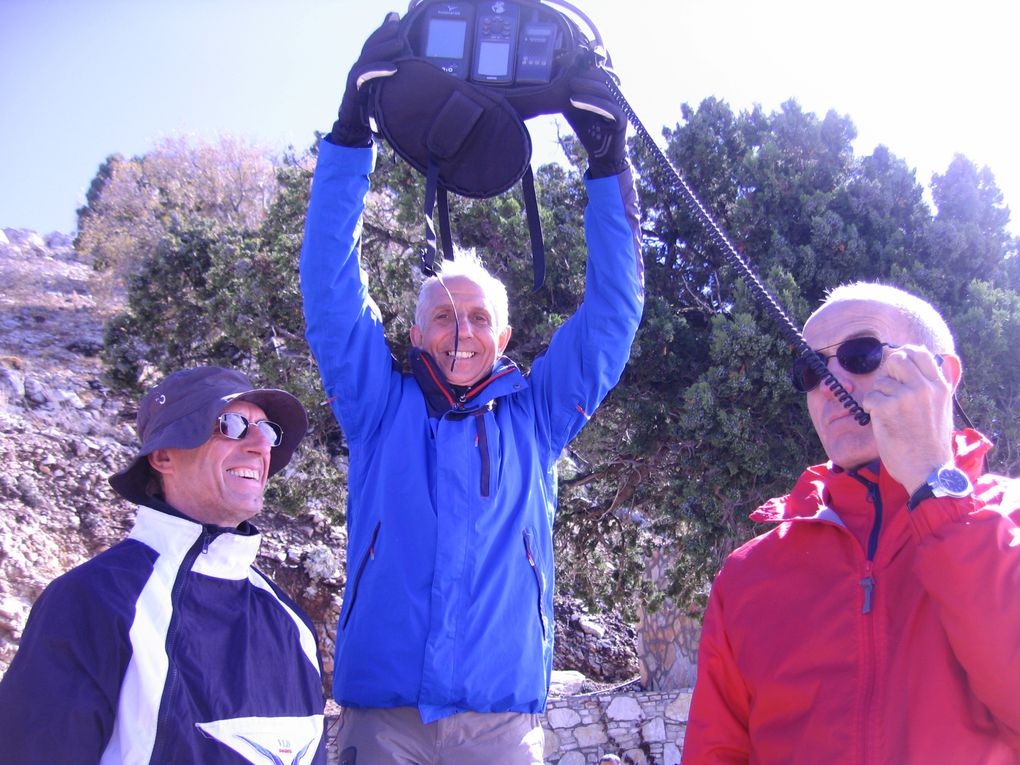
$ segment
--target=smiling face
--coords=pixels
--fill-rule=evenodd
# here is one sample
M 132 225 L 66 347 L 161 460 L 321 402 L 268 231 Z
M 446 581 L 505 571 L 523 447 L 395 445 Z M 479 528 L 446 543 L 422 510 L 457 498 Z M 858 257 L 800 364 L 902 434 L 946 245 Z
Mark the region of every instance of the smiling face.
M 161 475 L 166 501 L 176 509 L 196 521 L 227 527 L 234 527 L 259 513 L 263 506 L 263 495 L 269 471 L 271 445 L 257 427 L 251 426 L 241 440 L 230 439 L 218 432 L 215 421 L 210 423 L 210 438 L 201 446 L 191 449 L 160 449 L 149 455 L 149 464 Z M 261 408 L 247 401 L 233 401 L 222 411 L 240 413 L 251 423 L 268 418 Z
M 823 355 L 833 355 L 839 343 L 852 338 L 868 336 L 896 345 L 919 342 L 907 319 L 899 310 L 881 302 L 865 300 L 849 300 L 827 304 L 817 311 L 806 323 L 803 334 L 809 346 L 815 350 L 827 348 Z M 830 460 L 844 469 L 857 468 L 879 458 L 879 452 L 870 423 L 862 427 L 824 384 L 807 393 L 807 405 L 816 432 Z M 867 375 L 853 375 L 843 369 L 835 357 L 828 360 L 829 369 L 858 402 L 870 391 L 881 369 Z
M 422 308 L 418 312 L 418 323 L 412 327 L 410 335 L 414 346 L 429 353 L 440 366 L 450 384 L 462 386 L 473 385 L 489 375 L 510 338 L 511 328 L 498 326 L 497 315 L 492 302 L 479 284 L 465 276 L 453 276 L 443 280 L 447 288 L 436 281 L 425 294 Z

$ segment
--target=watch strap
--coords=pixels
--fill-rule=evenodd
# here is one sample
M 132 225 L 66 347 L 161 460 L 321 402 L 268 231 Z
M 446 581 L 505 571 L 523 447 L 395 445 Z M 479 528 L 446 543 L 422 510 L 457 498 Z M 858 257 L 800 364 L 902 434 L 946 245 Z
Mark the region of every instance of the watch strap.
M 932 472 L 921 486 L 909 498 L 907 505 L 909 511 L 913 511 L 922 501 L 934 497 L 950 497 L 961 498 L 968 495 L 973 491 L 973 487 L 968 476 L 954 462 L 948 462 Z M 954 489 L 951 483 L 947 483 L 948 475 L 962 480 L 963 486 L 958 489 Z
M 934 492 L 930 484 L 925 482 L 909 497 L 907 504 L 908 511 L 912 511 L 923 501 L 935 496 Z

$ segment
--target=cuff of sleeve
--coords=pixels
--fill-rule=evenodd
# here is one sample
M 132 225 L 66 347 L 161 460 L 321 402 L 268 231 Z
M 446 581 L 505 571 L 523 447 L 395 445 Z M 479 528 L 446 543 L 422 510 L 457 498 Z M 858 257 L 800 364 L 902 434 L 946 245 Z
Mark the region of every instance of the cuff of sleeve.
M 596 176 L 586 173 L 584 177 L 584 181 L 590 202 L 603 197 L 614 200 L 619 198 L 619 190 L 622 183 L 626 188 L 634 185 L 632 168 L 628 162 L 619 173 L 608 176 Z
M 370 128 L 366 125 L 351 125 L 342 123 L 338 120 L 334 124 L 328 138 L 334 144 L 352 147 L 366 148 L 372 144 L 372 134 Z
M 908 516 L 915 538 L 919 541 L 933 534 L 944 525 L 962 520 L 972 513 L 976 508 L 976 501 L 973 495 L 964 498 L 938 497 L 932 496 L 920 499 L 913 510 Z
M 320 140 L 318 151 L 318 164 L 333 166 L 342 173 L 356 175 L 369 175 L 374 170 L 376 158 L 376 150 L 374 144 L 366 147 L 353 147 L 338 145 L 330 141 L 327 136 Z

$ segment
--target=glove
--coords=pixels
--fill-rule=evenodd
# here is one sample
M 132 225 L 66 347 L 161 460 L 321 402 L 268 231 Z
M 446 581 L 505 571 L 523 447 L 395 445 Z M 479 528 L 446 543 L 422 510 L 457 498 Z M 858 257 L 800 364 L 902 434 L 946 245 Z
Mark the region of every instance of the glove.
M 338 117 L 328 138 L 332 143 L 347 146 L 367 147 L 371 145 L 371 130 L 368 118 L 368 89 L 364 86 L 373 79 L 390 76 L 396 73 L 397 67 L 392 61 L 405 50 L 399 35 L 399 15 L 391 12 L 386 17 L 382 25 L 368 37 L 357 61 L 349 72 L 344 94 L 338 112 Z
M 588 154 L 589 164 L 588 177 L 597 178 L 620 174 L 628 165 L 626 138 L 627 121 L 625 114 L 612 95 L 606 82 L 607 76 L 619 81 L 611 69 L 600 67 L 587 67 L 571 80 L 570 107 L 563 112 L 565 117 Z

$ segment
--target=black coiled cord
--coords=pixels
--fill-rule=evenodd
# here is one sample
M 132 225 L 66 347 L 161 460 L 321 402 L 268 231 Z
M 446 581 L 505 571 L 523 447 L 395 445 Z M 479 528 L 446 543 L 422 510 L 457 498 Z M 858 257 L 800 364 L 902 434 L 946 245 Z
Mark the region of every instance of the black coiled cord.
M 740 254 L 720 227 L 709 213 L 685 180 L 675 168 L 638 117 L 618 86 L 613 76 L 607 72 L 605 79 L 611 92 L 639 136 L 651 153 L 657 164 L 674 189 L 678 191 L 686 207 L 703 228 L 726 260 L 737 272 L 751 291 L 757 303 L 776 322 L 785 338 L 800 351 L 800 355 L 862 427 L 870 422 L 870 417 L 828 368 L 825 359 L 808 345 L 799 331 Z

